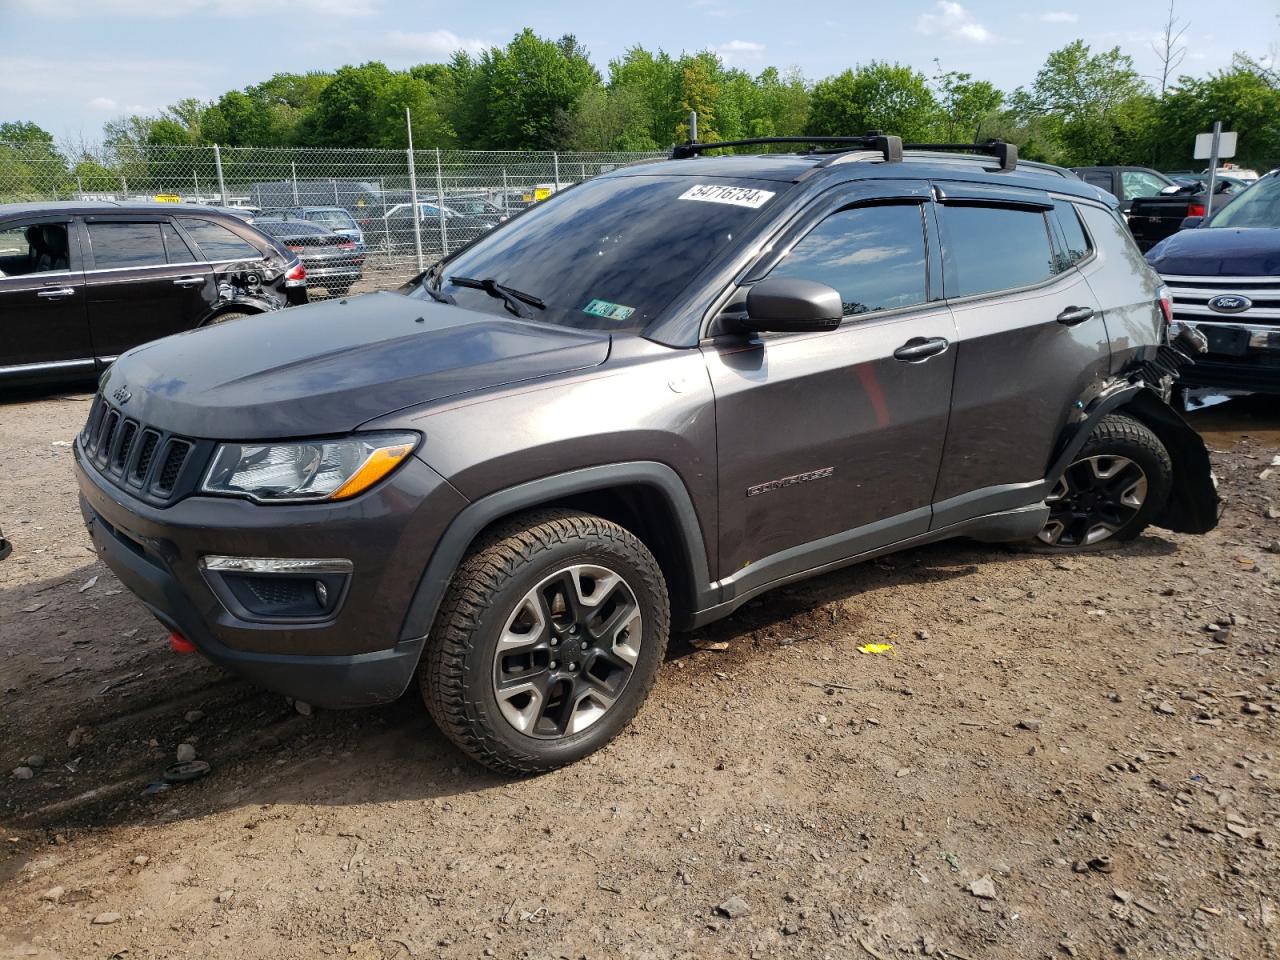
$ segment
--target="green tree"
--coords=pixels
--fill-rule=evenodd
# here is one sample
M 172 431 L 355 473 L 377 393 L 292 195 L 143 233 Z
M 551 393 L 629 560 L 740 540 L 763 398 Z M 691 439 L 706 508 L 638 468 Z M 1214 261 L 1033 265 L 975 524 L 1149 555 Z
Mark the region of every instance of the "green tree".
M 1280 164 L 1280 87 L 1272 86 L 1263 75 L 1240 65 L 1202 79 L 1180 77 L 1160 104 L 1155 125 L 1155 161 L 1164 167 L 1184 167 L 1195 162 L 1192 157 L 1195 134 L 1210 131 L 1214 121 L 1221 121 L 1225 130 L 1238 132 L 1237 154 L 1233 162 L 1250 167 L 1270 168 Z
M 932 135 L 938 121 L 938 105 L 924 75 L 906 66 L 879 61 L 866 65 L 818 82 L 812 92 L 806 132 L 812 135 L 858 135 L 874 129 L 900 136 L 905 140 L 926 140 Z
M 627 50 L 623 56 L 609 63 L 609 89 L 614 90 L 629 90 L 645 106 L 649 121 L 648 140 L 656 145 L 665 146 L 675 142 L 679 125 L 687 120 L 687 114 L 682 116 L 682 99 L 683 93 L 682 68 L 669 54 L 660 50 L 655 53 L 637 45 Z
M 586 89 L 600 84 L 601 80 L 587 53 L 570 34 L 554 42 L 537 37 L 531 29 L 525 29 L 504 48 L 487 51 L 481 55 L 480 72 L 487 97 L 485 126 L 478 134 L 479 146 L 492 148 L 549 149 L 559 146 L 558 134 L 562 131 L 556 119 L 564 112 L 571 110 Z
M 0 202 L 38 199 L 62 193 L 67 187 L 67 168 L 65 160 L 55 147 L 53 136 L 36 124 L 25 121 L 0 121 Z
M 948 142 L 978 142 L 984 138 L 984 126 L 1000 108 L 1005 95 L 988 81 L 974 80 L 971 74 L 957 71 L 942 72 L 940 62 L 935 60 L 939 67 L 939 72 L 934 79 L 941 118 L 942 138 Z
M 1049 119 L 1046 129 L 1055 127 L 1061 161 L 1069 165 L 1114 164 L 1141 157 L 1150 141 L 1155 100 L 1134 67 L 1133 61 L 1116 47 L 1095 55 L 1084 41 L 1078 40 L 1050 54 L 1029 89 L 1015 91 L 1010 104 L 1024 121 L 1034 115 Z

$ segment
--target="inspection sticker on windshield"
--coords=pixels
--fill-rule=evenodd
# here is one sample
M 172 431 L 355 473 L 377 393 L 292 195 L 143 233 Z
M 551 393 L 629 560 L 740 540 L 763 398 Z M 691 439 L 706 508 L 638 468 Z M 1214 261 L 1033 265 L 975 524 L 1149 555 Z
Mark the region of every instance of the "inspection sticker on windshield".
M 707 184 L 701 184 L 691 187 L 677 199 L 728 204 L 756 209 L 768 202 L 775 194 L 771 191 L 738 186 Z
M 596 316 L 619 321 L 625 321 L 635 312 L 635 308 L 628 306 L 620 305 L 597 299 L 593 299 L 583 308 L 584 312 Z

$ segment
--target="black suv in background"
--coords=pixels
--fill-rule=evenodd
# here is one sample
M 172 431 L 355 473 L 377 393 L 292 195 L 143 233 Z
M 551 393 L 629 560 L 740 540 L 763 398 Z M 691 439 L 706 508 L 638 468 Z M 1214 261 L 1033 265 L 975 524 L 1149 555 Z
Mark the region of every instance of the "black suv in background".
M 361 705 L 397 698 L 415 676 L 438 726 L 475 759 L 509 773 L 551 769 L 601 748 L 635 715 L 663 661 L 669 630 L 708 624 L 775 586 L 949 536 L 1020 542 L 1047 552 L 1094 549 L 1135 538 L 1150 524 L 1194 534 L 1216 525 L 1218 504 L 1204 444 L 1167 404 L 1172 375 L 1189 357 L 1170 341 L 1167 294 L 1134 245 L 1109 196 L 1056 168 L 1019 162 L 1009 144 L 982 144 L 976 156 L 908 149 L 895 137 L 831 138 L 804 153 L 705 157 L 715 144 L 684 144 L 670 161 L 622 168 L 565 190 L 501 225 L 397 292 L 378 292 L 168 339 L 122 356 L 107 374 L 74 450 L 83 512 L 100 556 L 163 622 L 208 656 L 266 686 L 323 706 Z
M 1085 182 L 1105 190 L 1118 200 L 1120 210 L 1127 216 L 1135 198 L 1159 196 L 1163 190 L 1176 185 L 1170 177 L 1150 168 L 1130 166 L 1092 166 L 1071 168 Z
M 305 271 L 296 255 L 238 217 L 208 208 L 78 202 L 0 205 L 0 384 L 77 379 L 93 376 L 128 349 L 166 335 L 307 301 Z

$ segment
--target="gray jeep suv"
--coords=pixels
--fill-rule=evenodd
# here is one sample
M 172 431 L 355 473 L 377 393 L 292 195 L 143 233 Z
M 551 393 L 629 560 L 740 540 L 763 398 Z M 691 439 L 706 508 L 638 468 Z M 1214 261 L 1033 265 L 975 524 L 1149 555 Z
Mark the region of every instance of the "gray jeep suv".
M 1134 245 L 1109 196 L 1056 168 L 1020 163 L 1008 144 L 970 146 L 971 155 L 875 136 L 813 142 L 804 153 L 706 156 L 716 145 L 683 144 L 669 161 L 627 167 L 561 192 L 481 237 L 399 291 L 376 293 L 169 338 L 127 352 L 109 370 L 75 450 L 83 511 L 101 557 L 186 646 L 266 687 L 324 706 L 354 706 L 396 699 L 415 677 L 438 726 L 476 760 L 508 772 L 546 771 L 608 743 L 634 715 L 654 680 L 672 628 L 686 630 L 727 615 L 754 596 L 799 578 L 948 536 L 1018 542 L 1048 551 L 1096 548 L 1136 537 L 1149 523 L 1185 533 L 1211 530 L 1219 511 L 1204 444 L 1165 403 L 1173 374 L 1190 358 L 1170 337 L 1168 297 Z

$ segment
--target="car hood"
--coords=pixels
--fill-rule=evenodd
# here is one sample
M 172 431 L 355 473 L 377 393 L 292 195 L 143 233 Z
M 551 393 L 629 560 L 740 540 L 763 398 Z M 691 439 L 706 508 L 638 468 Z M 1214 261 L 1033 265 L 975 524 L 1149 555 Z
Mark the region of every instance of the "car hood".
M 101 388 L 104 396 L 128 394 L 126 415 L 175 433 L 198 438 L 246 440 L 345 433 L 372 419 L 409 406 L 488 388 L 591 367 L 604 362 L 610 350 L 610 336 L 497 316 L 384 292 L 254 316 L 152 342 L 125 353 L 112 366 Z
M 1226 228 L 1202 227 L 1177 232 L 1163 240 L 1146 254 L 1148 261 L 1160 274 L 1168 276 L 1239 277 L 1280 276 L 1280 229 L 1258 228 Z

